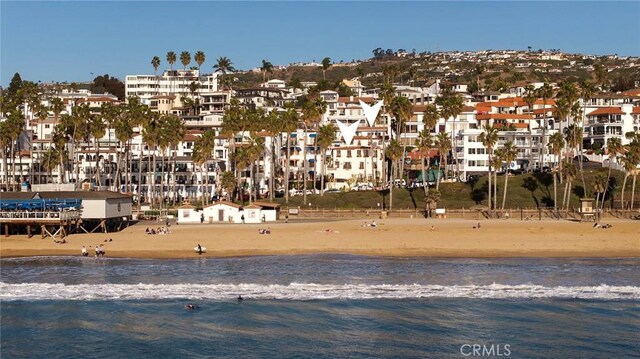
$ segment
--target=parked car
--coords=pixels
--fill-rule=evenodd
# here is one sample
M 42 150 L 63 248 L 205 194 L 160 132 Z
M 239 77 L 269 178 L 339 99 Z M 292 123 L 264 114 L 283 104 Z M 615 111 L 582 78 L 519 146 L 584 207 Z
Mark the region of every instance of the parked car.
M 582 156 L 582 160 L 583 164 L 584 162 L 588 162 L 590 161 L 587 156 L 582 155 L 581 158 Z M 573 161 L 578 161 L 576 162 L 580 161 L 580 156 L 575 156 L 573 159 Z
M 323 192 L 326 193 L 340 193 L 341 191 L 340 189 L 334 188 L 330 188 L 332 189 L 327 189 Z

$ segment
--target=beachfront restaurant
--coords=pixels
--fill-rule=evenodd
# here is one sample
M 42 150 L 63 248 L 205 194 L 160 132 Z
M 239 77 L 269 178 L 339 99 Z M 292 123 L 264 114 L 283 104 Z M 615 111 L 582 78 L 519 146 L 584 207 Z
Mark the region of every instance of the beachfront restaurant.
M 14 215 L 16 211 L 22 210 L 29 215 L 34 215 L 33 221 L 27 223 L 24 219 L 13 224 L 16 231 L 20 232 L 24 229 L 30 231 L 32 227 L 36 228 L 42 225 L 50 225 L 46 221 L 38 220 L 37 214 L 41 212 L 51 216 L 52 208 L 50 204 L 55 203 L 63 203 L 55 210 L 60 212 L 58 217 L 60 220 L 70 216 L 72 212 L 76 213 L 73 218 L 68 218 L 75 226 L 74 231 L 94 232 L 98 230 L 102 232 L 117 231 L 128 225 L 132 217 L 132 196 L 110 191 L 43 191 L 39 192 L 1 192 L 0 197 L 0 208 L 3 217 Z M 46 207 L 38 208 L 40 202 Z

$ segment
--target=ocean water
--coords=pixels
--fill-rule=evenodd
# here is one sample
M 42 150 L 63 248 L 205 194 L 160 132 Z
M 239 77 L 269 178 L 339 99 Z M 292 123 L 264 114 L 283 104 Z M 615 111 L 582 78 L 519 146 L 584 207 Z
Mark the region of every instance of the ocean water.
M 640 356 L 640 259 L 459 259 L 370 257 L 337 255 L 277 256 L 186 260 L 158 260 L 64 257 L 0 259 L 0 358 L 219 358 L 457 358 L 480 357 L 545 358 L 636 358 Z M 189 302 L 199 306 L 194 311 L 184 309 Z

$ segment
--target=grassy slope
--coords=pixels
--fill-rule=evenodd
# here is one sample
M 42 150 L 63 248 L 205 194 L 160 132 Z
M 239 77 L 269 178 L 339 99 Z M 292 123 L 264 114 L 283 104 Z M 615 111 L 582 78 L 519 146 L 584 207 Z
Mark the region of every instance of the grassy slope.
M 552 206 L 546 197 L 553 198 L 553 180 L 549 174 L 525 174 L 509 177 L 506 208 L 535 208 L 538 204 L 542 207 Z M 438 206 L 450 208 L 468 208 L 477 204 L 487 205 L 486 190 L 487 176 L 481 178 L 475 183 L 444 183 L 440 185 L 441 199 Z M 358 208 L 378 208 L 377 203 L 382 205 L 383 193 L 374 191 L 358 192 L 352 192 L 325 194 L 324 196 L 316 195 L 308 195 L 307 200 L 312 204 L 312 208 L 321 208 L 330 209 L 339 208 L 343 209 Z M 424 209 L 424 192 L 422 188 L 412 189 L 394 189 L 394 196 L 393 209 Z M 579 176 L 573 183 L 573 188 L 571 198 L 571 207 L 578 207 L 580 197 L 577 193 L 583 187 Z M 306 208 L 302 202 L 303 196 L 294 196 L 287 205 L 282 197 L 276 201 L 284 206 L 294 207 L 299 206 Z M 614 191 L 617 200 L 620 196 L 623 176 L 621 172 L 613 171 L 612 176 L 617 186 Z M 596 169 L 594 170 L 585 170 L 585 181 L 588 187 L 592 189 L 593 176 L 598 172 L 606 173 L 606 169 Z M 498 176 L 498 205 L 501 205 L 504 185 L 504 176 Z M 564 185 L 558 183 L 558 201 L 561 206 Z M 482 200 L 478 201 L 472 198 L 472 193 L 481 193 Z M 388 192 L 384 194 L 384 200 L 388 208 L 389 198 Z M 526 188 L 525 183 L 534 184 L 533 191 Z M 626 196 L 630 196 L 630 180 L 629 182 Z

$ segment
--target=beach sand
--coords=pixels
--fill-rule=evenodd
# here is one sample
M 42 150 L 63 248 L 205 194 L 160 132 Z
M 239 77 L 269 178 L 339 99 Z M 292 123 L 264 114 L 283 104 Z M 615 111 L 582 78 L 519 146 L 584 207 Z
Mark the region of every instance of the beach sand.
M 66 244 L 57 244 L 50 238 L 14 236 L 0 238 L 0 257 L 79 255 L 84 244 L 92 256 L 96 245 L 103 244 L 107 257 L 152 258 L 187 258 L 264 255 L 294 255 L 323 253 L 390 256 L 463 257 L 640 257 L 640 221 L 607 220 L 613 227 L 608 229 L 593 228 L 593 223 L 582 223 L 566 221 L 481 220 L 481 228 L 472 228 L 479 222 L 465 219 L 387 219 L 377 221 L 377 227 L 363 227 L 365 219 L 336 221 L 312 221 L 283 223 L 249 224 L 213 224 L 171 225 L 169 235 L 146 235 L 145 229 L 161 226 L 156 222 L 141 222 L 117 233 L 74 234 L 66 237 Z M 200 256 L 192 250 L 198 243 L 208 250 Z M 269 227 L 272 234 L 259 234 L 257 229 Z

